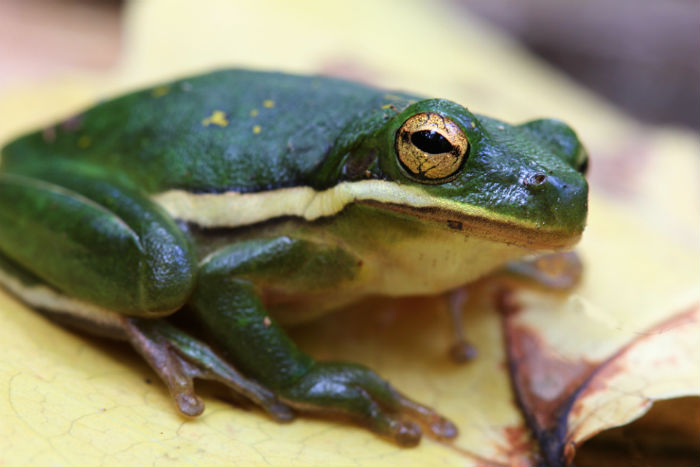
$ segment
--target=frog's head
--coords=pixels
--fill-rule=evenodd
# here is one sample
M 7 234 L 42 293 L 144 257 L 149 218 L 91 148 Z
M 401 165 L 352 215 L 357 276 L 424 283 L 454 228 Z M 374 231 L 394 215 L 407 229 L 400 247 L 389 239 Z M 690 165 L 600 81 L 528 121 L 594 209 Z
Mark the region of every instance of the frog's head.
M 385 196 L 380 194 L 367 202 L 414 215 L 443 222 L 450 228 L 473 233 L 499 241 L 535 248 L 553 249 L 570 246 L 577 241 L 584 227 L 587 213 L 587 183 L 584 177 L 588 156 L 573 130 L 564 123 L 553 120 L 537 120 L 518 125 L 511 125 L 472 113 L 462 106 L 446 100 L 430 99 L 414 103 L 389 120 L 373 137 L 376 153 L 374 174 L 399 186 L 398 193 Z

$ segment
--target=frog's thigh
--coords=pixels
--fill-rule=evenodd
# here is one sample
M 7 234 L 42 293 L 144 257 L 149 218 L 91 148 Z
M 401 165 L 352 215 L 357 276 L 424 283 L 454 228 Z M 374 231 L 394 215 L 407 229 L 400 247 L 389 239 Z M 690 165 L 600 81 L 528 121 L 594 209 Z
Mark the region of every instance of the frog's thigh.
M 194 282 L 195 261 L 184 237 L 172 220 L 138 192 L 121 187 L 114 183 L 75 175 L 68 184 L 59 184 L 21 176 L 4 174 L 0 178 L 0 252 L 44 281 L 67 295 L 117 312 L 152 316 L 170 312 L 180 307 L 186 301 Z

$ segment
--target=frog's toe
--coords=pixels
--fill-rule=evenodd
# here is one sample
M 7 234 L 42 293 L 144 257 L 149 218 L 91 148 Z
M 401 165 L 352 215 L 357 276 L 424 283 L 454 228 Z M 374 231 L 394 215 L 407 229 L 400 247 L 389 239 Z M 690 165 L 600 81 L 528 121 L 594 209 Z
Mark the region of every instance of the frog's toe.
M 451 345 L 449 349 L 449 356 L 452 360 L 454 362 L 458 364 L 463 364 L 469 362 L 473 360 L 477 357 L 478 352 L 475 347 L 465 340 L 458 340 Z
M 238 399 L 242 398 L 262 408 L 274 419 L 281 422 L 291 421 L 294 417 L 292 409 L 279 400 L 273 392 L 253 381 L 244 377 L 234 368 L 222 359 L 209 347 L 162 320 L 150 320 L 127 318 L 124 325 L 129 340 L 134 347 L 149 363 L 166 385 L 179 411 L 185 416 L 192 417 L 200 415 L 204 409 L 204 403 L 194 390 L 194 378 L 219 382 L 230 388 Z
M 408 447 L 417 445 L 419 443 L 422 436 L 422 430 L 416 423 L 409 421 L 397 421 L 393 431 L 389 434 L 399 445 Z
M 204 403 L 200 397 L 194 392 L 192 381 L 190 380 L 187 388 L 180 388 L 170 391 L 174 401 L 179 411 L 184 415 L 190 417 L 195 417 L 200 415 L 203 411 L 205 407 Z M 168 385 L 169 389 L 172 386 Z
M 283 389 L 281 396 L 287 404 L 301 411 L 330 416 L 349 418 L 377 433 L 390 438 L 402 446 L 413 446 L 419 443 L 424 429 L 432 437 L 442 439 L 454 438 L 459 432 L 454 424 L 430 408 L 413 401 L 403 395 L 372 371 L 360 365 L 345 363 L 316 363 L 312 369 L 300 380 L 290 387 Z

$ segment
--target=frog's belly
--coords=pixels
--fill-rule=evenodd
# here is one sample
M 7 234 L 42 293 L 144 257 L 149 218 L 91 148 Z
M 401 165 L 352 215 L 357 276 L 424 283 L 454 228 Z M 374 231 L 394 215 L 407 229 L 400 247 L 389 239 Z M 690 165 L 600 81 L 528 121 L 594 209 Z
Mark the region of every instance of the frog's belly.
M 427 249 L 425 240 L 414 242 L 408 241 L 399 249 L 373 255 L 372 260 L 376 269 L 374 279 L 369 281 L 366 287 L 367 293 L 397 296 L 440 293 L 474 281 L 498 268 L 508 261 L 531 254 L 530 250 L 520 247 L 468 236 L 451 235 L 450 238 L 432 242 Z
M 401 296 L 439 294 L 472 282 L 502 266 L 505 262 L 531 254 L 530 250 L 520 247 L 468 236 L 448 233 L 443 238 L 439 233 L 433 237 L 429 249 L 424 239 L 408 239 L 382 251 L 370 250 L 361 252 L 363 259 L 363 270 L 356 280 L 340 284 L 330 290 L 318 291 L 314 293 L 287 293 L 277 290 L 268 290 L 264 299 L 272 315 L 286 325 L 310 320 L 370 295 Z

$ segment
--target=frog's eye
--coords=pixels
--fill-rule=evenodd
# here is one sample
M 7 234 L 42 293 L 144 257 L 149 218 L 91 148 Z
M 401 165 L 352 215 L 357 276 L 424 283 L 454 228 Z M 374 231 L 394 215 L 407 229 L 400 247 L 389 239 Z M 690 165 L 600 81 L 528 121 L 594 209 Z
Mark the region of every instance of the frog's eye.
M 422 183 L 435 184 L 448 182 L 454 178 L 466 159 L 469 146 L 467 137 L 457 124 L 450 119 L 435 113 L 421 113 L 412 116 L 406 120 L 396 133 L 395 148 L 401 166 L 411 178 Z

